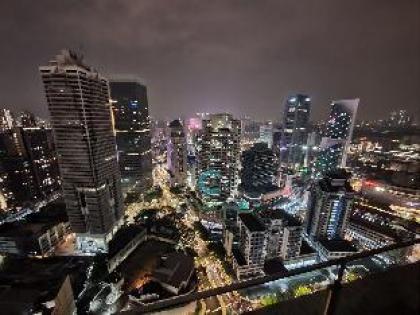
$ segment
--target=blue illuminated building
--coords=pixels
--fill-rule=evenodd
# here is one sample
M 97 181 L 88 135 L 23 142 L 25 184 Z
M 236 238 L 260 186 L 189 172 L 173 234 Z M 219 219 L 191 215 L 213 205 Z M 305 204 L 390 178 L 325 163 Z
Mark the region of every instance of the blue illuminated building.
M 205 171 L 200 174 L 198 180 L 198 187 L 200 195 L 204 201 L 210 201 L 221 197 L 221 172 L 217 170 L 209 170 Z

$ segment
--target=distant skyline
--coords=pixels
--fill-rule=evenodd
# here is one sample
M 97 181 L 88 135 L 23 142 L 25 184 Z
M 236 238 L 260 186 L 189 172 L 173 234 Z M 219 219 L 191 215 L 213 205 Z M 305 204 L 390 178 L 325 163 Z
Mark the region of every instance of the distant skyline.
M 312 121 L 326 119 L 331 101 L 339 99 L 360 98 L 357 120 L 384 119 L 392 110 L 407 109 L 419 121 L 420 111 L 420 0 L 356 0 L 352 1 L 236 0 L 188 1 L 184 0 L 122 1 L 95 0 L 55 1 L 15 1 L 5 0 L 0 3 L 0 34 L 2 38 L 0 82 L 0 107 L 8 107 L 14 111 L 29 110 L 42 117 L 49 117 L 38 69 L 39 65 L 45 64 L 64 48 L 80 51 L 85 55 L 85 61 L 109 79 L 115 74 L 129 74 L 143 78 L 148 88 L 150 113 L 156 118 L 165 119 L 190 116 L 197 112 L 228 111 L 239 117 L 247 115 L 260 119 L 281 120 L 285 101 L 290 94 L 301 93 L 310 95 L 312 100 Z

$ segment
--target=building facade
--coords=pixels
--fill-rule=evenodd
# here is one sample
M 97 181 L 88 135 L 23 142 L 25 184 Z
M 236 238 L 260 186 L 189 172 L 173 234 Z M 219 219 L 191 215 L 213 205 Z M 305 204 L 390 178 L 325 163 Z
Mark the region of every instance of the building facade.
M 149 111 L 147 92 L 147 87 L 137 79 L 113 79 L 110 83 L 110 89 L 111 93 L 117 144 L 119 162 L 124 190 L 133 188 L 143 190 L 151 187 L 153 183 L 152 176 L 152 166 L 151 137 Z
M 242 169 L 241 170 L 241 186 L 246 190 L 258 190 L 256 191 L 267 189 L 272 187 L 276 181 L 278 162 L 274 152 L 268 147 L 266 143 L 258 143 L 248 150 L 243 151 L 241 158 Z
M 58 192 L 61 187 L 61 178 L 60 180 L 58 161 L 53 136 L 52 129 L 46 128 L 33 127 L 31 128 L 21 128 L 22 135 L 25 148 L 28 158 L 30 162 L 39 197 L 45 199 L 50 197 L 54 194 Z
M 82 58 L 71 51 L 65 50 L 46 66 L 41 66 L 40 71 L 44 87 L 54 133 L 62 184 L 63 195 L 72 230 L 77 234 L 77 248 L 82 251 L 106 251 L 108 242 L 121 221 L 123 213 L 123 206 L 121 188 L 121 179 L 118 166 L 116 145 L 112 122 L 112 115 L 108 81 L 97 72 L 83 63 Z
M 300 168 L 303 163 L 305 154 L 303 147 L 306 143 L 311 107 L 311 99 L 306 95 L 298 94 L 290 97 L 286 100 L 283 118 L 283 129 L 280 148 L 282 166 L 295 170 Z
M 359 103 L 359 99 L 351 99 L 347 100 L 334 101 L 331 105 L 331 111 L 327 122 L 325 134 L 321 141 L 319 154 L 316 163 L 315 162 L 316 175 L 322 175 L 339 167 L 346 167 L 347 153 L 353 134 L 356 116 Z
M 0 200 L 1 208 L 3 209 L 35 202 L 40 199 L 46 199 L 50 197 L 60 189 L 60 181 L 58 167 L 58 163 L 51 129 L 47 129 L 35 127 L 31 128 L 14 127 L 0 132 L 0 175 L 2 179 L 0 186 L 1 187 Z
M 349 219 L 353 205 L 354 199 L 354 192 L 351 187 L 348 180 L 348 174 L 344 172 L 337 172 L 333 173 L 329 173 L 322 179 L 316 182 L 311 189 L 311 194 L 308 206 L 308 211 L 306 217 L 306 232 L 309 237 L 316 240 L 334 240 L 343 238 Z
M 169 124 L 168 129 L 168 134 L 169 134 L 167 146 L 167 159 L 168 169 L 170 176 L 170 182 L 171 186 L 185 186 L 187 179 L 187 144 L 186 137 L 183 126 L 179 120 L 174 120 Z
M 28 202 L 36 201 L 38 197 L 38 189 L 35 180 L 33 169 L 30 162 L 29 157 L 24 144 L 22 129 L 17 127 L 14 127 L 10 129 L 5 129 L 0 132 L 0 175 L 1 179 L 0 186 L 0 206 L 3 210 L 17 206 L 21 206 Z
M 270 121 L 265 124 L 259 127 L 259 142 L 266 143 L 269 149 L 272 149 L 273 143 L 273 123 Z
M 14 125 L 14 119 L 12 114 L 10 110 L 6 108 L 2 108 L 1 110 L 0 108 L 0 131 L 8 130 L 12 128 Z
M 238 215 L 239 235 L 240 240 L 238 249 L 233 251 L 233 267 L 236 271 L 238 279 L 245 277 L 256 276 L 264 273 L 263 269 L 266 256 L 267 237 L 266 233 L 267 233 L 264 223 L 255 215 L 248 213 L 242 213 Z
M 240 149 L 241 121 L 233 118 L 231 114 L 221 113 L 223 114 L 213 114 L 202 121 L 202 129 L 200 137 L 198 141 L 198 155 L 199 161 L 198 190 L 203 200 L 211 202 L 223 202 L 228 198 L 236 194 L 239 178 Z
M 295 258 L 299 256 L 302 242 L 303 225 L 296 219 L 282 210 L 265 209 L 259 213 L 259 214 L 266 226 L 267 230 L 267 259 L 274 258 L 280 258 L 283 260 L 287 260 Z

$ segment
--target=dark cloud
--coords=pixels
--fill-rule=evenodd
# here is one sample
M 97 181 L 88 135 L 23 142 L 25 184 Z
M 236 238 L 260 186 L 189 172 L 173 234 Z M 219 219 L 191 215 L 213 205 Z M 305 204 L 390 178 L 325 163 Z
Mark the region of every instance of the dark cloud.
M 394 108 L 407 108 L 418 115 L 420 92 L 420 2 L 416 0 L 358 0 L 348 1 L 326 0 L 275 0 L 220 0 L 204 1 L 160 0 L 138 1 L 81 1 L 33 1 L 1 1 L 0 33 L 2 44 L 0 51 L 0 106 L 13 106 L 18 110 L 26 108 L 45 116 L 47 112 L 37 67 L 45 63 L 62 48 L 67 47 L 82 50 L 88 62 L 105 74 L 120 73 L 132 73 L 144 78 L 148 82 L 151 112 L 157 117 L 170 118 L 181 114 L 188 115 L 198 111 L 228 110 L 238 115 L 247 114 L 262 118 L 280 118 L 285 96 L 295 92 L 305 92 L 312 95 L 314 102 L 313 119 L 320 119 L 326 114 L 330 100 L 338 98 L 358 97 L 362 100 L 359 118 L 381 118 Z

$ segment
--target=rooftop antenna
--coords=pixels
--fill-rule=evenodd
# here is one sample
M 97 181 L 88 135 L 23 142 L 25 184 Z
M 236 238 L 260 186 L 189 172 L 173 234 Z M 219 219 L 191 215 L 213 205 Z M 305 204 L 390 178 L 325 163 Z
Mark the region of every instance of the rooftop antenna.
M 85 48 L 83 43 L 79 43 L 78 52 L 79 55 L 82 61 L 84 58 Z

